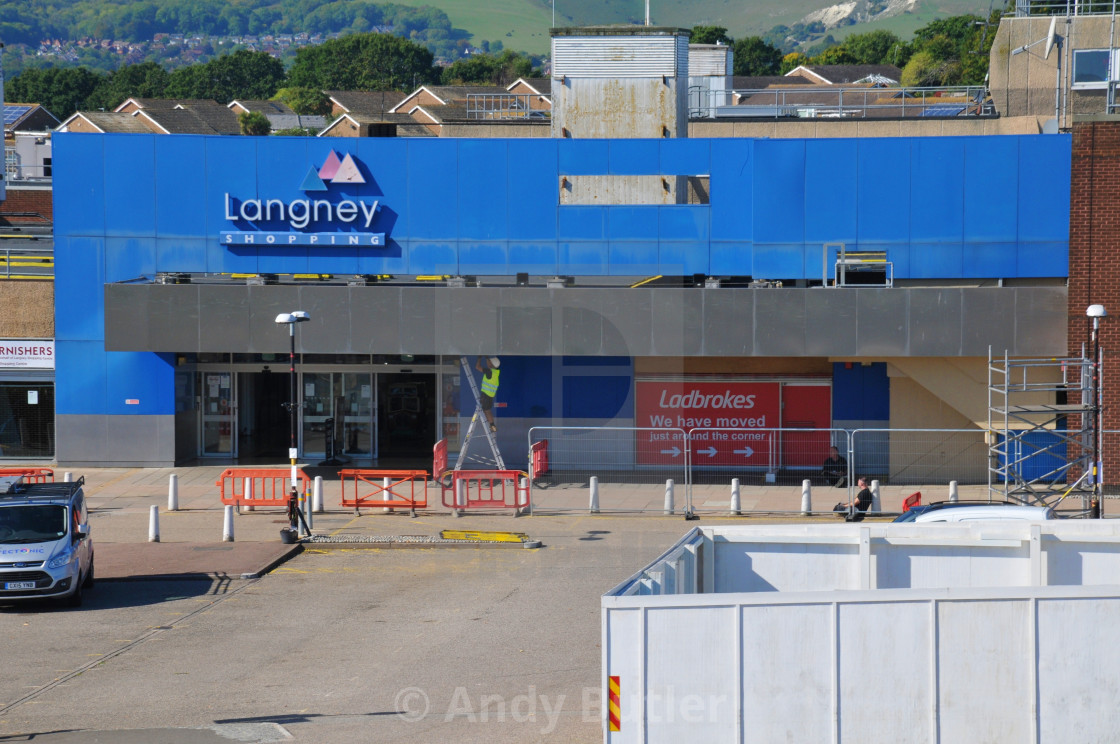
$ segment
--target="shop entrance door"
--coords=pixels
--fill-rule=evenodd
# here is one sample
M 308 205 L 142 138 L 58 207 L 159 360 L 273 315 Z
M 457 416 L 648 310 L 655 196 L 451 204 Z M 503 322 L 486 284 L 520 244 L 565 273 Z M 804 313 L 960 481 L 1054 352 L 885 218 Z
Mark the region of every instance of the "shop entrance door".
M 308 459 L 325 458 L 332 454 L 340 460 L 371 460 L 378 457 L 378 441 L 373 424 L 377 407 L 377 390 L 372 383 L 372 374 L 363 372 L 306 372 L 301 375 L 301 390 L 303 398 L 302 439 L 303 453 Z
M 205 371 L 199 373 L 201 393 L 201 418 L 199 451 L 203 457 L 237 458 L 237 404 L 232 372 Z
M 254 459 L 273 462 L 286 460 L 290 441 L 290 418 L 286 407 L 290 394 L 290 376 L 283 373 L 265 371 L 261 372 L 242 372 L 238 374 L 238 438 L 237 448 L 239 459 L 243 462 Z

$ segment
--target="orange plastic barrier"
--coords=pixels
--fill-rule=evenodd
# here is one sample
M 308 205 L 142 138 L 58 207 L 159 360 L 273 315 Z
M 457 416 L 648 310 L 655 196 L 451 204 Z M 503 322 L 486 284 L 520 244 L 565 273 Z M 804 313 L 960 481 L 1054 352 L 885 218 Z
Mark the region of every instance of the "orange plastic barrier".
M 922 496 L 921 492 L 916 492 L 905 498 L 903 505 L 903 512 L 909 511 L 912 507 L 921 505 L 921 500 Z
M 448 469 L 448 453 L 446 440 L 441 439 L 433 446 L 433 461 L 432 478 L 438 481 L 442 480 L 442 476 Z
M 357 512 L 362 507 L 407 508 L 411 511 L 427 507 L 427 471 L 403 470 L 377 470 L 343 469 L 340 473 L 342 492 L 342 506 L 354 507 Z
M 480 508 L 511 508 L 516 510 L 529 506 L 530 491 L 527 485 L 523 488 L 520 481 L 527 476 L 524 472 L 511 470 L 456 470 L 451 472 L 450 485 L 441 484 L 443 506 L 453 509 Z
M 25 483 L 42 483 L 55 482 L 55 477 L 53 469 L 42 467 L 14 467 L 10 468 L 0 468 L 0 477 L 23 477 Z
M 530 474 L 533 479 L 538 478 L 549 471 L 548 440 L 541 440 L 532 444 L 530 448 L 530 461 L 531 467 Z
M 215 485 L 219 487 L 221 503 L 239 506 L 287 506 L 290 493 L 290 469 L 228 468 L 222 472 Z M 302 470 L 297 470 L 300 492 L 308 492 L 310 488 L 310 480 Z

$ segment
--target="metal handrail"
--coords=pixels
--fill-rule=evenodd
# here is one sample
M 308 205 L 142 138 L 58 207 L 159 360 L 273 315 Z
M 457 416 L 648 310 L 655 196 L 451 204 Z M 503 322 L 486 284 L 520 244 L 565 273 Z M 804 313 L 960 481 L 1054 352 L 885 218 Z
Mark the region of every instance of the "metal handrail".
M 0 264 L 2 268 L 0 275 L 5 279 L 51 279 L 54 275 L 54 253 L 53 248 L 32 248 L 24 246 L 14 247 L 0 244 Z M 26 240 L 26 235 L 12 236 L 0 235 L 0 240 L 10 237 Z
M 748 117 L 753 118 L 857 118 L 888 117 L 911 118 L 938 114 L 939 109 L 945 111 L 945 116 L 990 117 L 998 115 L 985 86 L 895 87 L 790 85 L 792 86 L 756 89 L 715 90 L 694 86 L 690 88 L 690 118 Z
M 1110 15 L 1115 11 L 1114 0 L 1016 0 L 1014 13 L 1014 17 L 1067 16 Z

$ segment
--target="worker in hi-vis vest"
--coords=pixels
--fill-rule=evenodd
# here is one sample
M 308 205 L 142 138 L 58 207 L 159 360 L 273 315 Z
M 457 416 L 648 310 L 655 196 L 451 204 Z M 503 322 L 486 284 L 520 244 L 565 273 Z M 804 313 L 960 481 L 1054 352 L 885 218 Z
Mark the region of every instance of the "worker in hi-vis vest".
M 494 400 L 499 384 L 499 371 L 500 361 L 499 357 L 485 357 L 485 368 L 483 364 L 483 357 L 478 357 L 476 361 L 476 369 L 483 372 L 483 376 L 480 390 L 481 394 L 480 403 L 488 422 L 491 431 L 496 433 L 497 429 L 494 421 L 493 406 Z

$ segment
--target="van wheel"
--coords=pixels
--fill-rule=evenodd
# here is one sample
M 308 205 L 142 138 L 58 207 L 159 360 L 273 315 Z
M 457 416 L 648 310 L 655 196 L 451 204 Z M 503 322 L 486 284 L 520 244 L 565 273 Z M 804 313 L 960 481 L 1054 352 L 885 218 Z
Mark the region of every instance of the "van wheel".
M 82 586 L 86 589 L 92 588 L 95 582 L 94 561 L 91 556 L 91 559 L 88 571 Z
M 64 602 L 67 607 L 75 608 L 81 606 L 83 602 L 83 588 L 85 583 L 84 579 L 79 580 L 73 593 L 64 599 Z

